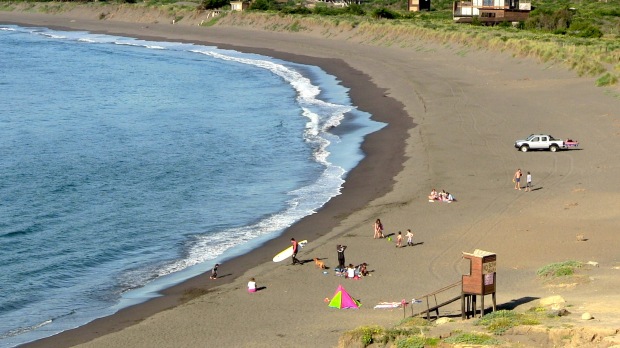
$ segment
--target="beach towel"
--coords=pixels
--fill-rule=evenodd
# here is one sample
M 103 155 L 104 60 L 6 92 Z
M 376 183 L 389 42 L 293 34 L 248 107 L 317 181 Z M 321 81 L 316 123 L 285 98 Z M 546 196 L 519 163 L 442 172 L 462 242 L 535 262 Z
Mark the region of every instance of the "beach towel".
M 373 307 L 375 308 L 373 309 L 391 309 L 398 308 L 401 306 L 401 302 L 381 302 Z

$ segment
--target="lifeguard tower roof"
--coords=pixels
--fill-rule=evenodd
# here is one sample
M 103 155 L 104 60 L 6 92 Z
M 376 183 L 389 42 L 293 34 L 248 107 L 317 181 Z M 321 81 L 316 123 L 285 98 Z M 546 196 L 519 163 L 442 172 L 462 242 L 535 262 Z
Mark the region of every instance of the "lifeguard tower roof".
M 482 250 L 478 249 L 475 249 L 473 253 L 462 252 L 465 255 L 477 257 L 483 257 L 495 255 L 495 253 Z

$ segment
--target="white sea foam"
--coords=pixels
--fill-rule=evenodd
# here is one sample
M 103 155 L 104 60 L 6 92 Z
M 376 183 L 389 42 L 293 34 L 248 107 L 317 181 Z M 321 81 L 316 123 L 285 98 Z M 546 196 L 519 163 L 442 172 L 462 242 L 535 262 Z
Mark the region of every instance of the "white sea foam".
M 27 332 L 33 331 L 46 325 L 51 324 L 53 320 L 49 319 L 38 324 L 26 327 L 22 327 L 11 330 L 0 335 L 0 339 L 3 339 L 16 336 L 23 334 Z
M 346 171 L 342 168 L 331 164 L 328 160 L 330 154 L 327 148 L 331 142 L 324 137 L 326 131 L 340 124 L 346 112 L 353 110 L 352 106 L 333 104 L 316 98 L 320 92 L 320 88 L 312 84 L 311 80 L 294 70 L 279 63 L 265 59 L 255 59 L 236 57 L 211 50 L 191 50 L 195 52 L 211 56 L 219 59 L 247 64 L 266 69 L 279 76 L 289 83 L 298 93 L 298 101 L 302 107 L 304 116 L 309 119 L 304 134 L 305 140 L 313 146 L 315 160 L 324 165 L 325 169 L 318 180 L 313 184 L 300 188 L 289 193 L 293 198 L 287 202 L 288 208 L 281 212 L 266 218 L 253 225 L 221 231 L 217 233 L 196 237 L 184 258 L 170 263 L 153 271 L 159 276 L 163 276 L 197 264 L 216 259 L 227 251 L 236 246 L 250 242 L 260 236 L 277 233 L 282 231 L 300 219 L 314 213 L 334 196 L 340 194 L 341 187 L 344 182 L 343 177 Z M 313 111 L 317 106 L 323 113 L 322 117 Z

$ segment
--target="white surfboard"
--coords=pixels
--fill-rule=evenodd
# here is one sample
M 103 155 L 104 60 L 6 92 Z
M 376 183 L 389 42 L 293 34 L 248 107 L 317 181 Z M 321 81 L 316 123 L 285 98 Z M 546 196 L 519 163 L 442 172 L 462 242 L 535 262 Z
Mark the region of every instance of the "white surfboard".
M 292 244 L 291 246 L 282 251 L 275 256 L 273 258 L 273 262 L 280 262 L 292 256 L 293 252 L 293 249 Z M 299 248 L 303 248 L 308 242 L 307 240 L 303 240 L 298 242 Z

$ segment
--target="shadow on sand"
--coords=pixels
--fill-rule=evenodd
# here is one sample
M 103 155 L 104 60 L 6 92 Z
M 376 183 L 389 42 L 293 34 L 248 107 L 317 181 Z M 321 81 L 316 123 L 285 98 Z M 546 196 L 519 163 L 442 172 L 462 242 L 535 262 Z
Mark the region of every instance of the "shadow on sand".
M 540 298 L 538 297 L 533 297 L 528 296 L 517 299 L 514 299 L 509 302 L 501 304 L 497 306 L 497 310 L 513 310 L 517 307 L 524 304 L 529 303 L 538 299 Z

